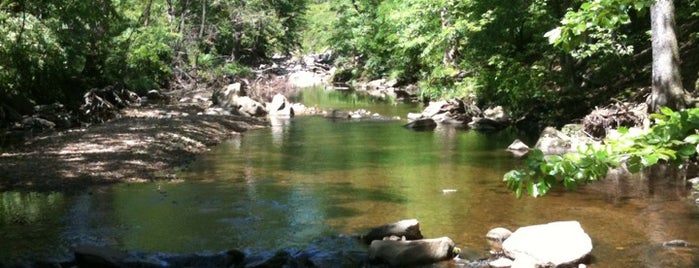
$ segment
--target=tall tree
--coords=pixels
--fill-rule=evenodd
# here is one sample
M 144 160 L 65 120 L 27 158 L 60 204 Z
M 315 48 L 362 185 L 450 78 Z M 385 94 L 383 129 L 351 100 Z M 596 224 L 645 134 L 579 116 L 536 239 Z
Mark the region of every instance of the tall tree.
M 605 36 L 598 33 L 611 33 L 622 25 L 630 23 L 630 17 L 628 13 L 632 10 L 643 12 L 650 6 L 651 18 L 652 62 L 652 92 L 648 102 L 650 111 L 658 112 L 663 105 L 675 110 L 685 108 L 688 102 L 688 96 L 683 88 L 680 73 L 679 49 L 675 29 L 675 8 L 672 0 L 647 0 L 643 1 L 625 0 L 591 0 L 582 4 L 579 10 L 567 12 L 562 21 L 562 25 L 546 34 L 552 44 L 560 46 L 568 52 L 578 48 L 586 42 L 585 37 L 596 33 L 600 36 Z M 614 42 L 598 39 L 594 42 L 610 47 L 613 53 L 614 47 L 623 47 Z M 585 55 L 589 56 L 597 51 L 588 51 Z M 622 53 L 630 53 L 621 48 Z
M 672 0 L 656 0 L 651 7 L 651 25 L 652 47 L 652 93 L 649 100 L 649 106 L 652 111 L 658 112 L 663 105 L 673 109 L 681 109 L 686 107 L 687 103 L 687 95 L 683 89 L 679 66 L 680 66 L 679 49 L 675 31 L 675 8 Z

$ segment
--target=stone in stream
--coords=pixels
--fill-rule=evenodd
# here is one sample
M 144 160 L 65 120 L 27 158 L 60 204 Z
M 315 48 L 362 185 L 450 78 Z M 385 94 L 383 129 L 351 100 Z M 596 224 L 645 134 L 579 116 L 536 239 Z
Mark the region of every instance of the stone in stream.
M 429 131 L 433 130 L 437 127 L 437 123 L 433 119 L 429 118 L 424 118 L 422 119 L 418 119 L 411 122 L 403 126 L 405 127 L 405 128 L 417 131 Z
M 267 104 L 266 108 L 270 116 L 285 117 L 294 117 L 295 113 L 292 106 L 284 95 L 278 93 L 273 97 L 272 102 L 268 103 Z
M 110 248 L 85 245 L 79 246 L 73 249 L 76 267 L 122 267 L 123 261 L 129 257 L 129 256 L 126 252 Z
M 383 262 L 395 267 L 402 267 L 433 263 L 445 260 L 451 259 L 458 255 L 459 251 L 455 246 L 454 242 L 449 237 L 442 237 L 441 238 L 414 240 L 410 241 L 400 240 L 376 240 L 371 243 L 368 254 L 370 262 Z
M 395 236 L 400 237 L 405 237 L 406 240 L 413 240 L 422 239 L 423 237 L 420 230 L 419 223 L 417 219 L 408 219 L 406 220 L 401 220 L 401 221 L 376 227 L 369 231 L 366 235 L 362 236 L 362 240 L 367 244 L 371 244 L 375 240 L 381 240 L 387 237 Z
M 512 144 L 508 146 L 507 150 L 509 151 L 520 152 L 526 152 L 530 150 L 529 145 L 528 147 L 525 143 L 518 139 L 515 139 Z
M 561 221 L 545 224 L 522 227 L 518 229 L 503 242 L 502 246 L 505 253 L 508 257 L 514 259 L 514 263 L 512 267 L 550 267 L 569 266 L 576 265 L 584 261 L 589 255 L 593 248 L 591 239 L 587 233 L 583 230 L 579 222 L 575 221 Z
M 502 252 L 502 243 L 513 233 L 509 230 L 501 227 L 496 228 L 492 229 L 486 234 L 486 238 L 491 248 L 492 254 L 497 254 Z

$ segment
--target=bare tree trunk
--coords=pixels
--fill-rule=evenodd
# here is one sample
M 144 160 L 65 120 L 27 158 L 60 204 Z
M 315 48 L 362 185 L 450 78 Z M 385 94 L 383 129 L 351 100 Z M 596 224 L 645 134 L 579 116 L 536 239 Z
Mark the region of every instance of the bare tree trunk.
M 652 64 L 652 92 L 649 101 L 649 109 L 654 112 L 659 111 L 660 107 L 666 106 L 672 109 L 681 109 L 686 107 L 687 103 L 687 95 L 683 88 L 679 68 L 680 64 L 678 44 L 675 31 L 674 8 L 673 0 L 656 0 L 651 7 Z
M 206 0 L 202 0 L 202 12 L 200 29 L 198 38 L 200 39 L 203 37 L 204 31 L 206 24 L 205 25 L 206 15 Z
M 150 26 L 150 19 L 152 3 L 154 1 L 150 0 L 149 1 L 143 14 L 144 18 L 144 24 L 146 27 Z
M 168 21 L 171 25 L 173 23 L 175 15 L 174 12 L 173 3 L 172 5 L 172 0 L 166 0 L 167 4 L 167 11 Z

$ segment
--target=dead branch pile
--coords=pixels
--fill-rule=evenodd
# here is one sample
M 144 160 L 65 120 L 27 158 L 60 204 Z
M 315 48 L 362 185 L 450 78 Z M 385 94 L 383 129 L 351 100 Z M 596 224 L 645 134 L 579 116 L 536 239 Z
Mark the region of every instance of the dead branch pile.
M 140 97 L 133 92 L 119 86 L 110 86 L 103 88 L 95 88 L 90 90 L 83 96 L 84 102 L 80 108 L 82 121 L 91 123 L 98 122 L 104 122 L 110 119 L 117 117 L 121 109 L 128 107 L 140 102 Z
M 591 113 L 584 117 L 582 124 L 583 124 L 583 130 L 588 134 L 596 138 L 601 139 L 605 137 L 608 130 L 620 127 L 642 127 L 645 121 L 649 116 L 647 112 L 647 105 L 643 103 L 639 104 L 629 103 L 615 103 L 603 108 L 596 107 Z

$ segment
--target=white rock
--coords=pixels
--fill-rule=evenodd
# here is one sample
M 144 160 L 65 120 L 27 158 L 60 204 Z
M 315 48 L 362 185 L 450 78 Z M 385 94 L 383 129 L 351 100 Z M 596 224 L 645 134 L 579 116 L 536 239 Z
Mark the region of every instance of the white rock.
M 488 263 L 490 267 L 497 268 L 505 268 L 510 267 L 513 265 L 513 261 L 511 259 L 503 257 L 501 257 Z
M 507 149 L 511 151 L 526 151 L 530 150 L 529 145 L 528 147 L 525 143 L 518 139 L 517 139 L 510 145 L 509 145 Z
M 522 227 L 515 231 L 503 244 L 503 249 L 506 255 L 515 260 L 515 264 L 522 263 L 522 266 L 516 267 L 534 267 L 532 266 L 525 266 L 524 263 L 530 263 L 529 259 L 537 265 L 548 265 L 553 264 L 553 266 L 574 264 L 578 263 L 592 251 L 592 241 L 588 234 L 584 232 L 579 222 L 575 221 L 563 221 L 545 224 Z

